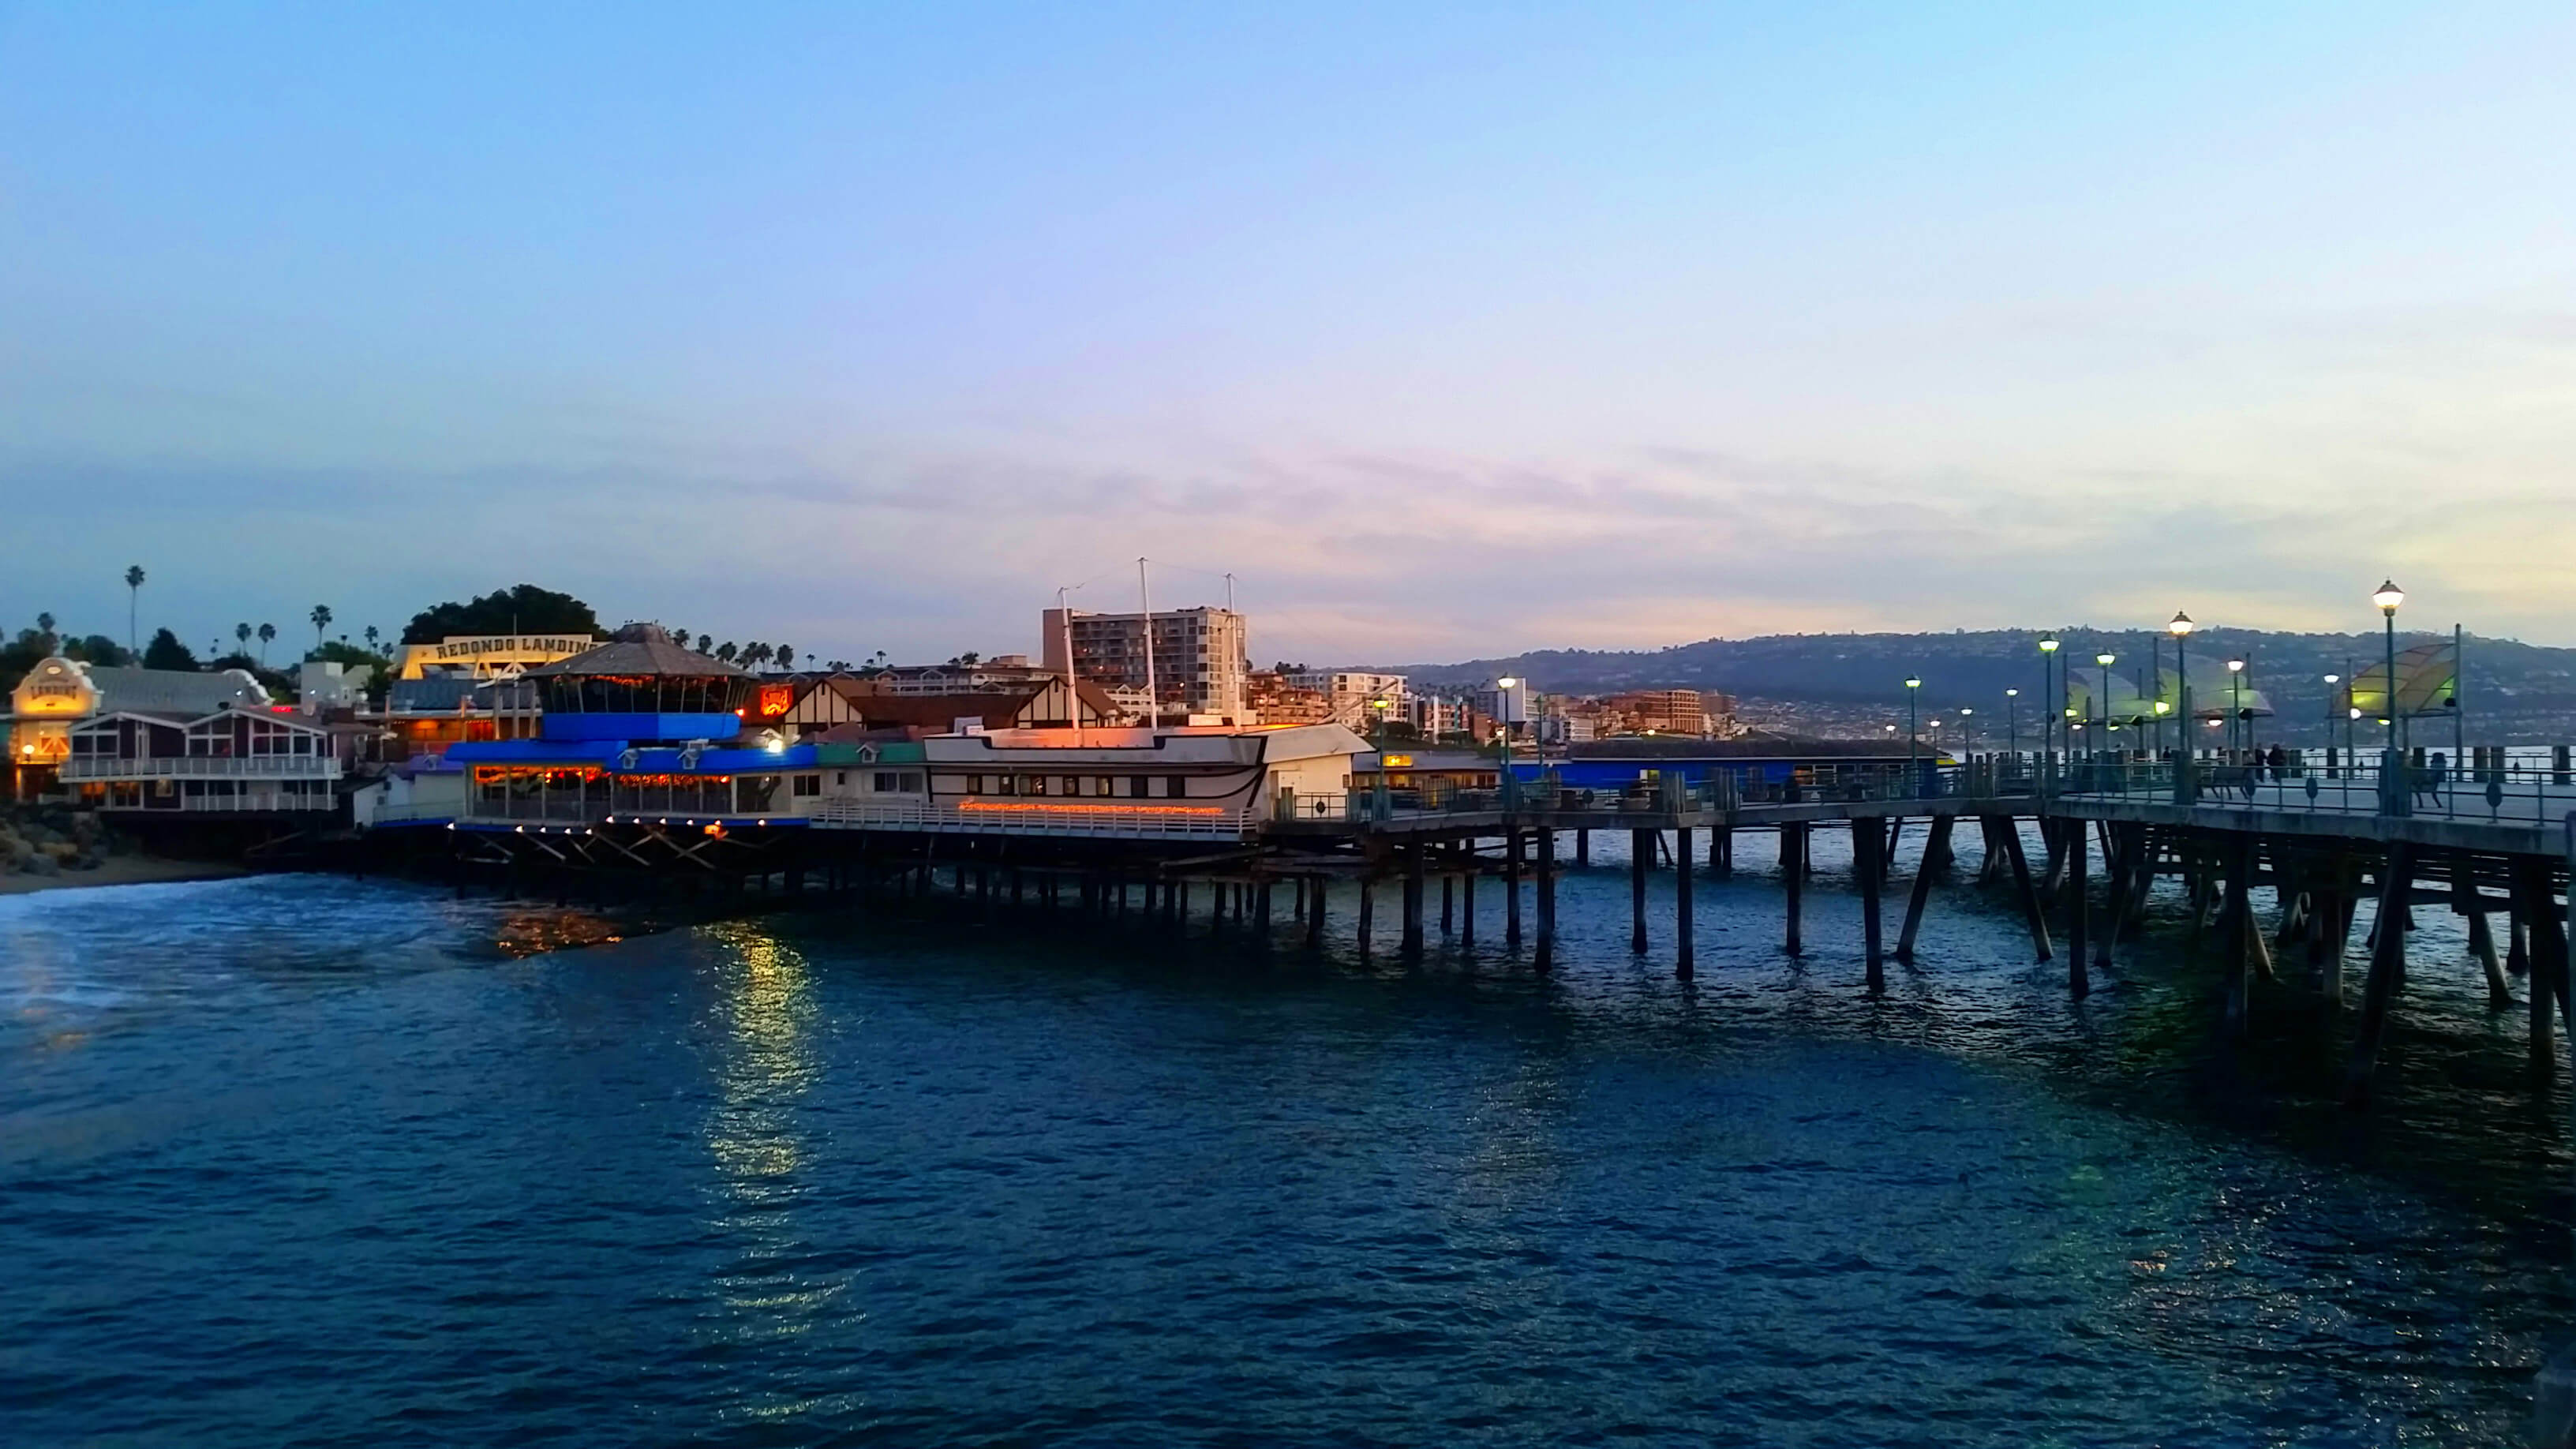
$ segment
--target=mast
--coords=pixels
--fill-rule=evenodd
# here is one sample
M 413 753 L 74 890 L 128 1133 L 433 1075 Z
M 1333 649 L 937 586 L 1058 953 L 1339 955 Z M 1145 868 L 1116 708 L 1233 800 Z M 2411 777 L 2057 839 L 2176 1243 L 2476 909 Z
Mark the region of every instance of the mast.
M 1153 620 L 1147 576 L 1147 560 L 1142 556 L 1138 559 L 1140 594 L 1140 604 L 1142 608 L 1147 690 L 1149 711 L 1147 728 L 1151 729 L 1159 726 L 1160 705 L 1157 685 L 1154 640 L 1152 629 Z
M 1065 679 L 1068 695 L 1068 708 L 1078 747 L 1082 742 L 1081 702 L 1078 690 L 1078 672 L 1075 661 L 1067 588 L 1059 587 L 1059 620 L 1067 669 Z

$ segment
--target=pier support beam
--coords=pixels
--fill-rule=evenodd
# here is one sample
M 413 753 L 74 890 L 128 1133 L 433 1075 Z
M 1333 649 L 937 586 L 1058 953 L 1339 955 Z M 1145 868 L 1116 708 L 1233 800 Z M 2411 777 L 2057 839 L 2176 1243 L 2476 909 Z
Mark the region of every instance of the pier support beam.
M 1419 960 L 1424 950 L 1424 918 L 1426 889 L 1424 847 L 1417 845 L 1406 851 L 1403 887 L 1403 912 L 1401 950 L 1408 961 Z
M 1631 948 L 1633 953 L 1642 955 L 1649 949 L 1646 916 L 1647 872 L 1660 843 L 1660 831 L 1631 830 L 1632 935 Z
M 1322 876 L 1309 877 L 1306 894 L 1305 943 L 1309 949 L 1320 950 L 1324 943 L 1324 934 L 1327 912 L 1327 882 Z
M 1460 878 L 1461 914 L 1460 945 L 1469 949 L 1474 945 L 1476 925 L 1476 886 L 1480 867 L 1474 857 L 1471 850 L 1468 868 Z
M 2491 1010 L 2500 1010 L 2512 1005 L 2510 989 L 2476 890 L 2474 857 L 2466 850 L 2451 854 L 2452 893 L 2455 909 L 2467 919 L 2470 951 L 2479 958 L 2488 991 L 2488 1003 Z
M 1518 946 L 1522 939 L 1521 867 L 1522 861 L 1522 833 L 1516 826 L 1507 830 L 1505 861 L 1506 907 L 1505 940 L 1507 946 Z
M 1370 959 L 1373 947 L 1374 877 L 1364 877 L 1360 883 L 1360 889 L 1357 928 L 1357 940 L 1361 958 L 1364 962 Z
M 1895 956 L 1901 962 L 1912 963 L 1918 933 L 1935 877 L 1932 867 L 1939 851 L 1946 849 L 1956 816 L 1940 815 L 1932 818 L 1923 855 L 1910 890 Z M 1991 846 L 1992 832 L 1989 825 L 1988 840 Z
M 2023 910 L 2037 961 L 2045 963 L 2053 958 L 2048 929 L 2038 893 L 2034 884 L 2021 834 L 2015 822 L 2008 819 L 1998 823 L 1998 832 Z
M 2073 996 L 2080 1000 L 2090 993 L 2088 950 L 2089 945 L 2088 830 L 2082 820 L 2064 821 L 2066 842 L 2064 852 L 2067 870 L 2068 952 L 2068 985 Z
M 2251 910 L 2251 881 L 2256 867 L 2257 839 L 2251 832 L 2239 832 L 2227 841 L 2225 893 L 2222 909 L 2221 947 L 2226 992 L 2224 1025 L 2231 1036 L 2243 1036 L 2247 1025 L 2252 955 L 2259 946 L 2260 932 Z
M 1536 880 L 1537 936 L 1535 966 L 1540 971 L 1552 970 L 1556 936 L 1556 878 L 1555 831 L 1543 830 L 1537 833 Z
M 1694 922 L 1694 885 L 1692 831 L 1686 827 L 1677 829 L 1674 850 L 1676 890 L 1676 974 L 1679 979 L 1691 979 L 1695 969 Z
M 1884 858 L 1889 852 L 1888 837 L 1880 820 L 1856 818 L 1852 822 L 1855 871 L 1862 897 L 1866 984 L 1873 996 L 1885 990 L 1885 974 L 1882 950 L 1882 921 L 1881 898 L 1884 881 Z
M 1589 828 L 1575 830 L 1575 864 L 1579 867 L 1588 867 L 1590 863 L 1589 854 Z
M 1441 875 L 1442 898 L 1441 903 L 1441 928 L 1444 938 L 1454 934 L 1454 900 L 1456 880 L 1454 873 L 1444 870 Z
M 1803 887 L 1806 875 L 1806 850 L 1808 825 L 1804 822 L 1787 822 L 1780 826 L 1780 853 L 1785 894 L 1785 925 L 1784 950 L 1791 956 L 1803 955 L 1802 930 Z
M 2411 845 L 2392 841 L 2381 874 L 2378 916 L 2393 928 L 2379 930 L 2366 983 L 2363 1006 L 2342 1100 L 2347 1107 L 2366 1107 L 2387 1016 L 2403 978 L 2405 948 L 2402 915 L 2412 876 Z

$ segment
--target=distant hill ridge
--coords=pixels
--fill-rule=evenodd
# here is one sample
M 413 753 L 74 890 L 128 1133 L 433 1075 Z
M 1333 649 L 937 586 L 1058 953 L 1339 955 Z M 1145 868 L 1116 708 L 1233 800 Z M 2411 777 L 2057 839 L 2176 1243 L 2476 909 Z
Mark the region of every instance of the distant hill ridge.
M 1348 666 L 1407 674 L 1417 688 L 1469 687 L 1505 674 L 1525 677 L 1546 693 L 1601 694 L 1637 689 L 1694 688 L 1743 696 L 1853 704 L 1903 701 L 1903 678 L 1918 673 L 1940 700 L 1992 698 L 2009 686 L 2036 694 L 2041 679 L 2037 630 L 1775 635 L 1736 640 L 1713 638 L 1652 651 L 1549 650 L 1455 663 Z M 2189 641 L 2195 680 L 2213 663 L 2241 654 L 2255 682 L 2283 699 L 2323 696 L 2322 675 L 2377 661 L 2384 645 L 2377 633 L 2316 634 L 2222 628 L 2202 628 Z M 2576 650 L 2469 635 L 2463 702 L 2470 711 L 2576 715 Z M 2059 630 L 2062 655 L 2090 674 L 2095 656 L 2106 650 L 2117 656 L 2114 673 L 2132 679 L 2148 664 L 2151 641 L 2170 668 L 2174 643 L 2157 632 L 2080 629 Z M 2400 630 L 2400 647 L 2438 636 Z

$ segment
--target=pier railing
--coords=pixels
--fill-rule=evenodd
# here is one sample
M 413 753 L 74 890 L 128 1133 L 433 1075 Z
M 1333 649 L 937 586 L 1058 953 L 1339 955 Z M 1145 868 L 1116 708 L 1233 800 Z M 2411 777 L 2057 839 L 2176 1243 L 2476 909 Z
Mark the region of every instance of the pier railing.
M 808 818 L 814 827 L 937 833 L 1002 834 L 1078 838 L 1243 840 L 1252 833 L 1253 820 L 1246 811 L 1230 807 L 1147 804 L 1095 806 L 1032 800 L 979 799 L 940 804 L 913 797 L 877 800 L 841 801 L 822 805 Z
M 2552 828 L 2576 807 L 2576 781 L 2567 770 L 2530 762 L 2476 763 L 2465 769 L 2401 758 L 2397 761 L 2273 764 L 2203 760 L 2193 761 L 2189 801 L 2200 806 L 2448 819 L 2471 823 Z M 2068 798 L 2137 800 L 2143 803 L 2178 803 L 2173 760 L 2076 761 L 2059 767 L 2051 794 Z
M 102 756 L 70 756 L 63 761 L 59 778 L 67 782 L 205 778 L 238 779 L 338 779 L 343 772 L 338 758 L 330 756 L 295 755 L 185 756 L 142 758 Z

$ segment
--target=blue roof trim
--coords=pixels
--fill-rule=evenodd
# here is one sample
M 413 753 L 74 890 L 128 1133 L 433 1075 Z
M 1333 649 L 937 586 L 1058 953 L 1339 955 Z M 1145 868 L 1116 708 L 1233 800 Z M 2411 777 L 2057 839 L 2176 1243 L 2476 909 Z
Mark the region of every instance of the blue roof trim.
M 818 768 L 819 748 L 811 743 L 792 745 L 776 752 L 761 748 L 710 748 L 701 751 L 692 767 L 682 767 L 679 748 L 659 746 L 637 749 L 637 761 L 630 770 L 619 762 L 628 745 L 621 741 L 535 740 L 462 742 L 449 746 L 444 758 L 459 765 L 589 766 L 616 773 L 729 775 Z

